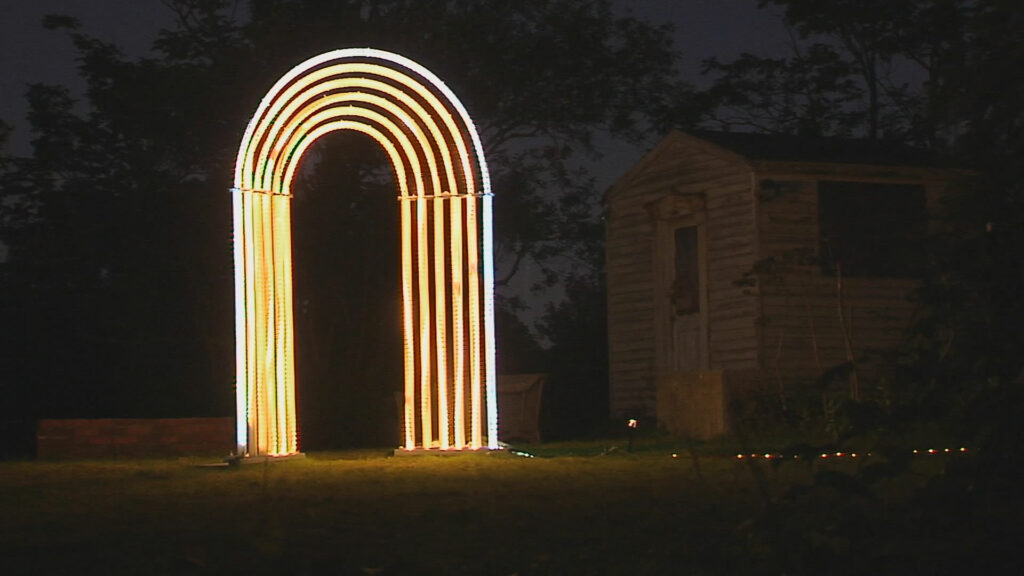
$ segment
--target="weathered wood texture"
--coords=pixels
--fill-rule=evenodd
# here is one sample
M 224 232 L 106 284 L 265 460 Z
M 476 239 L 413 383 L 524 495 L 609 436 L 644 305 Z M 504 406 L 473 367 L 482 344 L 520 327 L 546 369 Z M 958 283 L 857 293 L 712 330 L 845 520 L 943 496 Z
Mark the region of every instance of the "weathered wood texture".
M 51 459 L 106 459 L 184 456 L 228 456 L 234 449 L 234 417 L 215 417 L 210 418 L 142 419 L 90 419 L 40 420 L 37 429 L 37 458 L 42 460 Z
M 610 404 L 613 417 L 656 416 L 658 383 L 685 377 L 666 369 L 666 316 L 672 312 L 666 296 L 666 261 L 672 258 L 668 231 L 680 226 L 702 225 L 705 309 L 701 311 L 706 328 L 707 354 L 701 370 L 722 371 L 723 393 L 728 398 L 810 383 L 852 355 L 865 374 L 870 372 L 870 359 L 875 352 L 896 347 L 906 336 L 917 311 L 908 297 L 916 285 L 909 279 L 856 277 L 842 278 L 823 273 L 819 262 L 818 182 L 825 180 L 924 185 L 929 211 L 933 212 L 956 172 L 919 166 L 898 166 L 883 158 L 879 165 L 850 163 L 841 155 L 833 161 L 764 160 L 779 154 L 749 158 L 692 135 L 676 132 L 667 136 L 614 186 L 606 199 Z M 769 193 L 761 184 L 767 179 L 786 185 Z
M 757 367 L 757 302 L 736 283 L 753 267 L 756 252 L 752 174 L 742 159 L 712 149 L 699 140 L 678 133 L 658 146 L 609 193 L 607 205 L 607 267 L 609 319 L 610 404 L 613 417 L 634 415 L 654 418 L 656 411 L 656 388 L 658 365 L 655 340 L 657 299 L 665 298 L 655 280 L 656 260 L 672 256 L 658 253 L 654 245 L 658 218 L 673 218 L 673 214 L 652 215 L 651 204 L 667 197 L 700 197 L 703 207 L 701 219 L 706 235 L 706 271 L 709 368 L 718 369 Z
M 772 176 L 789 180 L 774 183 L 773 191 L 759 189 L 757 218 L 759 243 L 757 285 L 761 309 L 761 367 L 772 382 L 782 380 L 786 386 L 814 381 L 831 368 L 848 361 L 850 353 L 863 371 L 869 371 L 879 352 L 893 349 L 905 339 L 915 314 L 915 305 L 908 299 L 917 283 L 913 280 L 897 278 L 840 277 L 823 273 L 817 261 L 819 246 L 817 181 L 806 174 L 784 173 L 775 167 Z M 929 185 L 916 179 L 916 171 L 898 180 L 892 168 L 886 172 L 891 182 Z M 855 174 L 846 173 L 845 178 L 855 180 Z M 928 187 L 929 199 L 936 193 Z
M 499 410 L 498 421 L 499 429 L 498 434 L 501 441 L 509 443 L 520 441 L 539 443 L 541 439 L 540 428 L 540 411 L 544 385 L 548 374 L 536 373 L 538 374 L 521 374 L 499 375 L 497 381 L 498 403 Z

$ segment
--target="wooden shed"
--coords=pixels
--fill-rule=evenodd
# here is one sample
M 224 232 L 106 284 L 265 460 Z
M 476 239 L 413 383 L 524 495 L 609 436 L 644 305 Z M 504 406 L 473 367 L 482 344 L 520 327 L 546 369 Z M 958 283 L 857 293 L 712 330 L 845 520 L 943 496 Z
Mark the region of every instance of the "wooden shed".
M 867 382 L 873 353 L 894 347 L 906 336 L 916 310 L 909 298 L 920 269 L 919 240 L 928 227 L 928 212 L 950 184 L 952 172 L 933 167 L 921 151 L 866 141 L 774 136 L 754 134 L 674 131 L 664 138 L 613 186 L 606 198 L 610 405 L 612 417 L 654 419 L 672 432 L 706 438 L 728 431 L 731 400 L 763 394 L 781 398 L 807 390 L 837 366 L 853 367 L 849 393 L 858 394 L 858 382 Z

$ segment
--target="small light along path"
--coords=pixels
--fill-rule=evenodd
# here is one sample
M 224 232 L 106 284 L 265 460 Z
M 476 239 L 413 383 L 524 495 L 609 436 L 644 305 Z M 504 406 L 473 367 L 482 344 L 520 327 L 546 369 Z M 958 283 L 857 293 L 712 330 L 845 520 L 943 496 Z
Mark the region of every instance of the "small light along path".
M 735 459 L 749 459 L 782 460 L 791 459 L 796 460 L 807 457 L 799 454 L 787 454 L 775 452 L 766 452 L 762 453 L 749 453 L 751 454 L 737 453 Z M 844 458 L 853 459 L 874 456 L 871 452 L 862 453 L 856 452 L 847 452 L 838 451 L 834 452 L 823 452 L 814 457 L 817 459 L 840 459 Z M 965 454 L 969 452 L 968 448 L 964 447 L 959 448 L 929 449 L 913 449 L 911 454 L 918 455 Z M 672 455 L 677 458 L 677 453 Z

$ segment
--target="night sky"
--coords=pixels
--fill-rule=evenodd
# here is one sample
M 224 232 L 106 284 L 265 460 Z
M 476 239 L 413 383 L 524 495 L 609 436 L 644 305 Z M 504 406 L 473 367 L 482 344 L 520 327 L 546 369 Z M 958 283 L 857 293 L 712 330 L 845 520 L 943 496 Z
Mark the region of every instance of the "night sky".
M 75 76 L 75 50 L 65 32 L 45 30 L 40 24 L 44 14 L 66 14 L 79 18 L 86 32 L 117 44 L 130 56 L 145 56 L 158 29 L 173 25 L 171 12 L 157 0 L 35 0 L 10 2 L 0 20 L 0 119 L 14 127 L 11 143 L 12 151 L 19 155 L 28 155 L 31 137 L 23 119 L 26 110 L 24 92 L 27 83 L 57 83 L 81 89 L 82 84 Z M 683 57 L 681 73 L 696 85 L 700 83 L 698 68 L 703 59 L 714 56 L 726 61 L 742 52 L 769 54 L 784 52 L 787 43 L 780 19 L 768 10 L 758 10 L 756 0 L 614 0 L 623 11 L 656 23 L 669 23 L 675 28 L 675 42 Z M 619 174 L 605 174 L 602 179 L 612 179 Z M 610 143 L 617 154 L 625 152 Z M 624 153 L 635 158 L 639 151 Z M 615 169 L 620 172 L 626 168 L 616 165 Z
M 27 108 L 24 95 L 28 83 L 62 84 L 79 95 L 85 86 L 76 73 L 76 52 L 65 31 L 51 31 L 43 28 L 42 20 L 45 14 L 66 14 L 79 19 L 86 33 L 117 44 L 129 58 L 146 56 L 159 28 L 174 27 L 173 13 L 158 0 L 37 0 L 11 2 L 0 21 L 0 119 L 13 127 L 8 150 L 18 156 L 29 156 L 32 136 L 24 118 Z M 755 0 L 612 0 L 622 12 L 655 23 L 669 23 L 675 30 L 675 46 L 681 54 L 680 74 L 695 86 L 703 84 L 699 72 L 701 60 L 714 56 L 727 62 L 745 51 L 765 55 L 785 53 L 789 42 L 780 18 L 768 9 L 759 10 Z M 609 160 L 589 166 L 599 190 L 610 186 L 655 143 L 662 134 L 652 134 L 647 142 L 637 145 L 606 138 L 596 140 L 595 145 Z M 537 272 L 528 262 L 511 289 L 526 292 L 535 280 Z M 0 240 L 0 261 L 4 261 L 6 248 Z M 554 291 L 550 297 L 557 299 L 560 292 Z M 539 300 L 535 309 L 543 309 Z
M 128 59 L 146 57 L 160 29 L 175 28 L 174 13 L 159 0 L 40 0 L 34 2 L 22 1 L 10 3 L 0 22 L 0 119 L 14 127 L 10 149 L 17 157 L 31 154 L 31 135 L 24 117 L 27 109 L 25 95 L 27 85 L 37 83 L 65 85 L 74 96 L 82 97 L 85 84 L 77 75 L 77 52 L 66 30 L 50 31 L 42 27 L 44 15 L 55 14 L 78 18 L 83 34 L 117 45 Z M 776 54 L 786 49 L 786 38 L 780 20 L 770 12 L 757 9 L 757 0 L 652 0 L 644 1 L 612 0 L 619 10 L 655 24 L 669 24 L 674 27 L 676 49 L 683 55 L 679 73 L 693 84 L 702 84 L 698 72 L 701 61 L 712 56 L 728 61 L 745 52 Z M 596 141 L 609 160 L 589 165 L 600 189 L 620 177 L 661 134 L 652 134 L 648 141 L 642 145 L 626 144 L 607 137 Z M 520 313 L 524 321 L 531 322 L 545 309 L 545 304 L 560 301 L 564 294 L 556 287 L 541 295 L 531 293 L 531 288 L 543 275 L 528 261 L 520 268 L 515 281 L 506 287 L 507 293 L 529 295 L 528 310 Z M 0 263 L 5 260 L 5 246 L 0 239 Z M 224 173 L 225 187 L 231 174 Z M 242 138 L 240 133 L 229 138 Z M 112 376 L 111 381 L 124 381 Z

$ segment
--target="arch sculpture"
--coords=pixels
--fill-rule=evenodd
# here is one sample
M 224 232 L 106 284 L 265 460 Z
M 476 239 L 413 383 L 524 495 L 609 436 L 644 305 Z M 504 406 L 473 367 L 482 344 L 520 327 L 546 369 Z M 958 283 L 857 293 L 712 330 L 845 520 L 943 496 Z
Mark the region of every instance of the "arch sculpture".
M 401 230 L 404 390 L 401 448 L 451 450 L 497 448 L 497 421 L 493 303 L 492 201 L 489 177 L 478 132 L 462 104 L 442 81 L 419 64 L 399 55 L 375 49 L 340 49 L 311 58 L 289 71 L 267 93 L 247 127 L 236 160 L 232 192 L 235 293 L 237 456 L 286 456 L 298 452 L 298 431 L 295 403 L 290 186 L 303 154 L 320 136 L 338 130 L 355 130 L 375 140 L 390 158 L 398 191 Z

